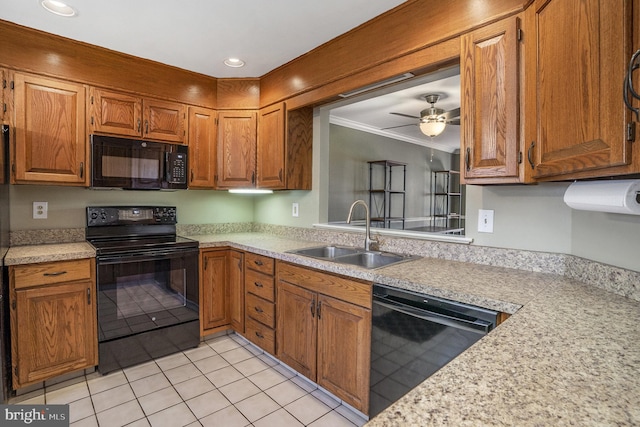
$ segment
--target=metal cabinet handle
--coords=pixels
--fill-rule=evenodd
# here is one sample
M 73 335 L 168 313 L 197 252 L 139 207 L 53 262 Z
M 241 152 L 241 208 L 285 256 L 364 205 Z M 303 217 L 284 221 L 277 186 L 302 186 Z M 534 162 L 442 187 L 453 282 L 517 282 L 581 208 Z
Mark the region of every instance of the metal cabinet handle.
M 263 309 L 262 309 L 259 307 L 254 307 L 255 311 L 259 313 L 263 313 L 264 312 Z
M 83 179 L 84 179 L 84 162 L 81 162 L 80 165 L 80 178 Z
M 148 120 L 145 120 L 145 133 L 148 134 L 149 132 L 149 124 Z
M 469 147 L 467 147 L 465 155 L 465 161 L 466 171 L 470 171 L 470 161 L 471 151 Z
M 138 133 L 141 132 L 141 121 L 139 118 L 137 121 L 137 131 Z
M 317 314 L 317 318 L 320 319 L 321 319 L 321 301 L 318 301 Z
M 535 145 L 535 141 L 532 141 L 527 153 L 527 157 L 529 162 L 532 169 L 532 170 L 535 169 L 535 164 L 533 158 L 533 152 Z
M 68 271 L 59 271 L 61 272 L 47 273 L 42 274 L 47 277 L 55 277 L 60 276 L 68 273 L 66 272 Z
M 263 266 L 263 262 L 260 260 L 255 260 L 254 263 L 258 266 Z
M 316 304 L 315 297 L 310 304 L 310 308 L 312 316 L 313 317 L 315 317 L 315 308 Z
M 254 285 L 259 288 L 263 288 L 263 284 L 262 284 L 258 282 L 254 282 Z
M 87 305 L 91 305 L 91 292 L 90 288 L 87 288 Z
M 264 339 L 264 335 L 256 331 L 255 334 L 258 338 L 263 339 Z

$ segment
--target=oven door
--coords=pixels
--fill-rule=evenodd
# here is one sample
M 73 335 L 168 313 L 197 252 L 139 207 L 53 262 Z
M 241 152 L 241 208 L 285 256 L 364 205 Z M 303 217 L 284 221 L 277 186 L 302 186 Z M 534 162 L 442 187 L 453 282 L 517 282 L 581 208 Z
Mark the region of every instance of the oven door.
M 150 331 L 174 326 L 198 320 L 198 249 L 180 250 L 174 249 L 151 251 L 141 253 L 99 256 L 97 262 L 98 316 L 99 342 L 109 341 Z

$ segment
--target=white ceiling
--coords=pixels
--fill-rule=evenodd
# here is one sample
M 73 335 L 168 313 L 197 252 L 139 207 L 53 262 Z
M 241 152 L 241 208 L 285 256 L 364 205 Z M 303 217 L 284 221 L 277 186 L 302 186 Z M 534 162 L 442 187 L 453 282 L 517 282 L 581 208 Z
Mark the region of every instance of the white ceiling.
M 65 18 L 48 13 L 40 4 L 40 0 L 0 0 L 0 19 L 47 32 L 218 78 L 259 77 L 324 43 L 401 4 L 404 0 L 251 0 L 107 0 L 67 0 L 79 12 L 75 18 Z M 436 106 L 447 110 L 459 107 L 459 76 L 450 77 L 451 73 L 440 73 L 426 78 L 416 79 L 373 93 L 385 95 L 371 100 L 372 94 L 352 98 L 331 112 L 332 122 L 405 141 L 453 152 L 459 148 L 459 126 L 447 126 L 445 132 L 432 140 L 420 133 L 418 125 L 386 130 L 380 128 L 412 123 L 410 119 L 388 114 L 392 111 L 418 116 L 420 111 L 430 105 L 421 96 L 427 93 L 440 93 L 441 99 Z M 229 68 L 222 63 L 227 57 L 239 57 L 247 63 L 243 68 Z
M 71 18 L 60 17 L 46 11 L 37 0 L 0 0 L 0 19 L 129 54 L 215 77 L 259 77 L 324 43 L 401 4 L 405 0 L 183 0 L 64 0 L 78 11 L 78 15 Z M 222 64 L 227 57 L 238 57 L 246 62 L 245 67 L 233 69 Z
M 428 137 L 421 132 L 418 126 L 418 120 L 391 114 L 393 112 L 419 117 L 420 111 L 431 106 L 423 97 L 427 94 L 439 94 L 441 99 L 434 105 L 447 111 L 460 107 L 460 79 L 459 68 L 455 67 L 418 78 L 413 78 L 397 84 L 351 99 L 334 104 L 330 112 L 330 122 L 336 124 L 407 142 L 434 148 L 452 153 L 460 150 L 460 126 L 452 125 L 447 125 L 443 133 L 433 138 Z M 384 129 L 389 127 L 394 129 Z

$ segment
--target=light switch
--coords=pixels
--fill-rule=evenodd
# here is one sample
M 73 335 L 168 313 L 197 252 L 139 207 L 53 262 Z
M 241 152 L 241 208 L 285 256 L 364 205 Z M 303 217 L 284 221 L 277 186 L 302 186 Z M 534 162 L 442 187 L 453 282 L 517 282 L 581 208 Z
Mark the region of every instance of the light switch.
M 293 203 L 292 206 L 292 216 L 294 217 L 298 217 L 299 215 L 299 204 L 297 203 Z
M 478 232 L 493 233 L 494 210 L 485 210 L 479 209 L 478 226 Z

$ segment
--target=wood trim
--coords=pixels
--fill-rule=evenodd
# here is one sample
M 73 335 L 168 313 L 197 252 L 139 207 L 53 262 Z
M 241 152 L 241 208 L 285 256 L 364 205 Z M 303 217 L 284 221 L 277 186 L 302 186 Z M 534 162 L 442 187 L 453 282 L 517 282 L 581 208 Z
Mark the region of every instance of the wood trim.
M 226 109 L 258 109 L 260 101 L 260 80 L 256 78 L 232 79 L 217 79 L 217 107 L 219 110 Z
M 466 0 L 453 0 L 446 2 L 434 0 L 422 0 L 407 2 L 324 44 L 263 76 L 261 80 L 261 107 L 289 98 L 294 95 L 311 91 L 362 72 L 394 59 L 399 58 L 450 39 L 475 28 L 482 26 L 523 10 L 527 1 L 519 0 L 496 0 L 483 2 L 482 8 Z M 356 89 L 366 83 L 362 82 L 357 86 L 353 86 L 344 90 Z M 404 71 L 417 68 L 415 63 L 413 67 L 407 67 Z M 424 62 L 417 64 L 425 65 L 430 63 Z
M 140 58 L 36 30 L 0 20 L 0 53 L 0 65 L 53 77 L 99 86 L 111 89 L 124 90 L 145 95 L 183 102 L 188 104 L 212 108 L 217 108 L 217 79 L 156 62 Z

